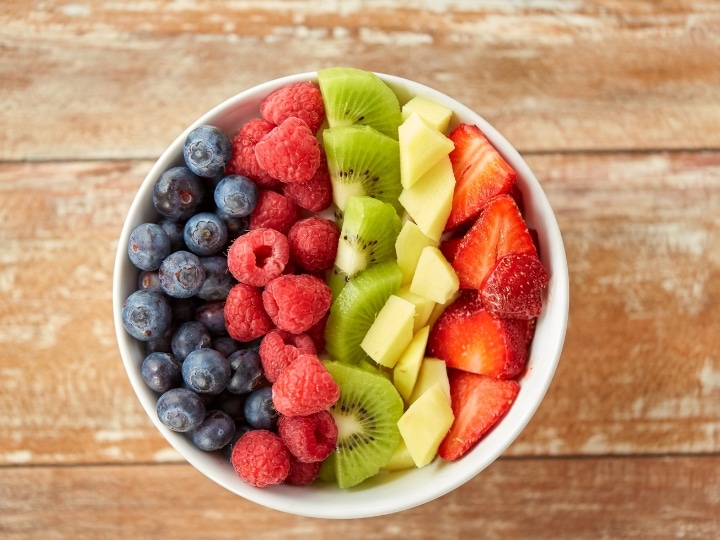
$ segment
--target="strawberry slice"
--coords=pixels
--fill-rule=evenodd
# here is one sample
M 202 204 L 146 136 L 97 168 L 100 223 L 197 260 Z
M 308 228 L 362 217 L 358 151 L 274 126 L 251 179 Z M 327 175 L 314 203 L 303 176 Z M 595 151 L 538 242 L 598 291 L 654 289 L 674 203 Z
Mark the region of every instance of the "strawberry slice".
M 508 195 L 501 195 L 494 198 L 483 208 L 479 217 L 463 238 L 455 253 L 452 265 L 458 275 L 461 288 L 481 289 L 485 281 L 502 257 L 509 253 L 537 253 L 533 240 L 513 198 Z
M 446 230 L 452 229 L 474 218 L 491 198 L 500 194 L 509 192 L 516 180 L 516 173 L 492 145 L 477 126 L 468 124 L 459 124 L 449 135 L 455 146 L 453 151 L 449 154 L 456 182 L 451 211 L 446 224 Z
M 445 361 L 448 367 L 504 379 L 513 378 L 524 369 L 528 358 L 528 345 L 527 340 L 529 320 L 496 318 L 483 308 L 482 301 L 476 290 L 463 290 L 457 300 L 448 306 L 433 326 L 429 335 L 427 347 L 428 356 L 439 358 Z
M 438 453 L 445 460 L 456 460 L 465 454 L 492 427 L 500 420 L 513 403 L 519 391 L 519 384 L 514 380 L 502 380 L 487 376 L 451 369 L 448 374 L 454 421 L 448 433 L 439 446 Z
M 549 281 L 548 273 L 536 254 L 532 253 L 517 253 L 513 252 L 503 256 L 485 281 L 480 292 L 483 305 L 488 312 L 497 317 L 506 317 L 524 319 L 532 319 L 540 315 L 542 308 L 543 293 L 547 286 Z

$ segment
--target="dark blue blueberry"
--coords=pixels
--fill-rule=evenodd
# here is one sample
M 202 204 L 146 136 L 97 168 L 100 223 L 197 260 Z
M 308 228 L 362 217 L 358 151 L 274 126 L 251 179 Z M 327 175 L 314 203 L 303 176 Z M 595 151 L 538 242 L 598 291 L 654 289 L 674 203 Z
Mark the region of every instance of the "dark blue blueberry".
M 223 391 L 231 375 L 231 370 L 228 360 L 220 353 L 212 349 L 206 348 L 202 348 L 190 352 L 183 361 L 182 370 L 183 379 L 187 386 L 199 393 L 216 395 Z
M 214 336 L 212 342 L 211 348 L 216 350 L 225 356 L 228 357 L 233 353 L 243 347 L 243 346 L 240 342 L 228 336 Z
M 171 353 L 172 351 L 171 344 L 172 338 L 176 329 L 176 326 L 173 321 L 163 335 L 144 342 L 146 355 L 155 352 L 166 352 Z
M 173 321 L 177 326 L 185 322 L 195 320 L 195 312 L 199 303 L 197 298 L 193 296 L 194 297 L 182 298 L 177 298 L 169 297 L 170 304 L 172 309 L 173 317 Z
M 244 395 L 234 394 L 224 389 L 220 394 L 214 396 L 210 404 L 210 408 L 221 410 L 229 415 L 236 422 L 244 422 L 244 407 L 246 396 Z
M 204 197 L 205 188 L 200 178 L 186 167 L 174 167 L 161 174 L 154 187 L 152 198 L 153 205 L 161 216 L 174 221 L 184 221 L 194 214 Z
M 164 352 L 153 352 L 145 357 L 141 366 L 141 376 L 146 385 L 151 389 L 157 392 L 163 393 L 173 388 L 179 387 L 182 383 L 181 364 L 172 354 Z
M 272 387 L 265 386 L 251 392 L 247 397 L 245 402 L 244 413 L 247 424 L 256 429 L 266 429 L 272 431 L 276 431 L 278 419 L 278 414 L 274 407 L 272 400 Z
M 186 222 L 184 230 L 184 240 L 187 247 L 191 252 L 201 256 L 209 256 L 219 254 L 227 243 L 228 235 L 227 227 L 224 221 L 214 213 L 207 212 L 203 212 L 194 215 Z
M 228 232 L 228 244 L 231 244 L 236 239 L 249 231 L 249 217 L 234 217 L 230 216 L 219 209 L 215 209 L 215 213 L 223 220 L 226 225 Z
M 142 290 L 136 290 L 124 301 L 121 311 L 122 321 L 128 333 L 137 340 L 146 341 L 162 337 L 171 324 L 172 314 L 168 299 L 160 293 Z
M 232 156 L 232 141 L 229 136 L 217 127 L 209 125 L 202 125 L 189 132 L 183 147 L 184 160 L 189 169 L 199 176 L 210 178 L 223 173 Z
M 231 354 L 228 358 L 232 373 L 231 377 L 227 384 L 227 391 L 237 394 L 247 394 L 261 387 L 269 385 L 265 377 L 260 356 L 256 351 L 249 349 L 241 349 Z
M 170 296 L 177 298 L 187 298 L 196 294 L 201 288 L 206 276 L 205 269 L 198 256 L 188 251 L 177 251 L 170 254 L 161 264 L 159 270 L 160 283 L 164 292 Z
M 231 442 L 235 432 L 235 423 L 231 417 L 223 411 L 217 410 L 212 410 L 207 412 L 204 420 L 191 434 L 192 442 L 200 449 L 206 451 L 212 451 L 221 449 Z
M 157 270 L 151 271 L 146 270 L 140 273 L 138 279 L 138 289 L 152 291 L 161 293 L 163 292 L 162 288 L 160 284 L 159 276 L 159 272 Z
M 222 449 L 222 453 L 225 458 L 229 460 L 231 459 L 233 449 L 238 440 L 246 433 L 254 429 L 246 424 L 236 422 L 235 432 L 230 442 Z
M 165 218 L 160 219 L 157 224 L 164 230 L 170 240 L 171 252 L 186 249 L 184 242 L 184 231 L 185 221 L 175 221 Z
M 193 351 L 210 347 L 212 343 L 212 339 L 208 328 L 202 323 L 198 321 L 188 321 L 180 325 L 175 332 L 173 336 L 171 345 L 174 356 L 181 362 Z
M 195 315 L 196 321 L 202 322 L 208 329 L 212 335 L 220 335 L 227 334 L 225 323 L 224 309 L 225 301 L 209 301 L 201 304 L 197 309 Z
M 159 225 L 152 223 L 142 223 L 133 229 L 129 236 L 127 248 L 128 256 L 133 265 L 142 270 L 157 270 L 160 266 L 163 260 L 170 254 L 171 250 L 170 240 L 165 231 Z
M 236 283 L 236 281 L 228 269 L 226 257 L 221 255 L 206 257 L 201 257 L 200 260 L 205 270 L 206 277 L 200 290 L 198 291 L 197 296 L 201 299 L 210 301 L 215 300 L 225 300 L 230 290 Z
M 204 421 L 206 410 L 205 404 L 198 394 L 190 390 L 183 388 L 174 388 L 167 391 L 160 396 L 157 402 L 156 407 L 158 417 L 165 426 L 174 431 L 181 432 L 185 432 L 192 431 Z
M 220 211 L 232 217 L 242 217 L 249 216 L 253 211 L 258 201 L 259 190 L 257 186 L 253 181 L 242 175 L 228 175 L 221 180 L 215 188 L 214 193 L 215 204 Z

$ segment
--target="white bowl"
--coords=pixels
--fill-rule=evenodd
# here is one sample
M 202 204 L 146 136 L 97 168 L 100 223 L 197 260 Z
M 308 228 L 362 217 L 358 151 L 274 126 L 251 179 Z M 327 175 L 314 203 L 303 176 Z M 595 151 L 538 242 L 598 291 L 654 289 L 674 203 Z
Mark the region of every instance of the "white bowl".
M 197 120 L 169 146 L 154 165 L 141 185 L 129 211 L 119 240 L 114 270 L 113 297 L 115 327 L 122 359 L 132 386 L 148 416 L 171 445 L 194 467 L 224 488 L 260 505 L 293 514 L 323 518 L 358 518 L 385 515 L 418 506 L 442 496 L 472 479 L 501 455 L 528 424 L 547 391 L 560 357 L 566 330 L 569 305 L 569 282 L 566 255 L 556 218 L 538 180 L 514 147 L 478 114 L 446 95 L 421 84 L 398 77 L 378 74 L 397 94 L 402 104 L 414 95 L 422 95 L 454 110 L 453 124 L 464 122 L 478 125 L 488 138 L 518 174 L 518 183 L 523 195 L 526 219 L 530 227 L 538 231 L 541 259 L 551 275 L 544 309 L 538 320 L 527 369 L 519 379 L 521 387 L 516 401 L 503 419 L 465 456 L 454 462 L 444 462 L 438 458 L 425 468 L 379 475 L 351 489 L 342 490 L 333 485 L 321 482 L 302 487 L 282 485 L 261 489 L 246 484 L 238 477 L 227 460 L 220 455 L 199 450 L 186 435 L 171 431 L 161 424 L 156 413 L 157 394 L 150 390 L 141 379 L 140 366 L 145 355 L 143 344 L 133 339 L 125 330 L 120 317 L 121 306 L 126 297 L 137 288 L 138 270 L 132 266 L 126 254 L 128 235 L 138 224 L 159 219 L 150 201 L 153 185 L 160 174 L 170 167 L 182 164 L 182 146 L 188 132 L 199 125 L 213 124 L 233 135 L 241 124 L 258 115 L 260 103 L 272 91 L 291 82 L 318 80 L 315 72 L 285 77 L 264 83 L 240 93 L 219 105 Z

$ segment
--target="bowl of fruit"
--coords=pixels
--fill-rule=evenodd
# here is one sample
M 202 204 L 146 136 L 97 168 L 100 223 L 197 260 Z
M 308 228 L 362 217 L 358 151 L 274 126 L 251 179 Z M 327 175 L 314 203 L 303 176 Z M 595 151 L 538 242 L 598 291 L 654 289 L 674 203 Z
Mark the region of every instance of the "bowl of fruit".
M 131 205 L 119 239 L 113 282 L 114 322 L 123 365 L 138 399 L 156 428 L 188 462 L 219 485 L 257 504 L 289 513 L 320 518 L 361 518 L 398 512 L 435 500 L 472 479 L 502 454 L 527 425 L 545 395 L 561 355 L 568 318 L 568 269 L 561 235 L 551 207 L 538 180 L 513 146 L 478 114 L 440 91 L 406 79 L 352 68 L 336 67 L 276 79 L 239 93 L 192 123 L 163 153 L 143 181 Z

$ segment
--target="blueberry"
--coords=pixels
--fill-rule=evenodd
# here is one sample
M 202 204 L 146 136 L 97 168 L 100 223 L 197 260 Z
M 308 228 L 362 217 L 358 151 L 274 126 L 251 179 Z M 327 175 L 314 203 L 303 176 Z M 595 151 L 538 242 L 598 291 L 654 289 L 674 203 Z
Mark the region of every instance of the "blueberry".
M 253 181 L 242 175 L 228 175 L 221 180 L 214 189 L 214 198 L 217 208 L 225 214 L 232 217 L 242 217 L 249 216 L 253 211 L 258 201 L 259 190 L 257 186 Z
M 196 296 L 185 298 L 177 298 L 169 297 L 170 304 L 172 309 L 173 317 L 173 322 L 177 325 L 190 321 L 195 320 L 195 312 L 199 304 Z
M 250 349 L 241 349 L 228 356 L 228 361 L 230 365 L 232 373 L 231 377 L 227 384 L 227 391 L 237 394 L 247 394 L 261 387 L 269 385 L 265 378 L 260 356 L 257 352 Z
M 212 451 L 221 449 L 231 442 L 235 432 L 235 424 L 232 418 L 224 412 L 219 410 L 212 410 L 207 412 L 204 421 L 192 432 L 191 437 L 194 444 L 203 451 Z
M 146 385 L 152 390 L 163 393 L 173 388 L 179 387 L 182 382 L 181 363 L 171 354 L 164 352 L 153 352 L 145 357 L 141 366 L 141 376 Z
M 202 286 L 197 294 L 198 298 L 205 300 L 226 300 L 230 289 L 237 283 L 228 269 L 226 257 L 221 255 L 199 258 L 205 270 L 206 276 Z
M 236 239 L 249 231 L 249 217 L 234 217 L 229 215 L 216 207 L 215 214 L 222 219 L 226 226 L 228 233 L 228 245 Z
M 184 230 L 184 240 L 187 247 L 191 252 L 201 256 L 207 256 L 219 254 L 225 246 L 228 238 L 228 234 L 227 227 L 224 221 L 214 213 L 207 212 L 203 212 L 194 215 L 186 222 Z
M 212 348 L 216 350 L 228 358 L 232 353 L 242 348 L 242 344 L 238 341 L 228 336 L 217 336 L 213 337 L 211 349 Z
M 226 413 L 236 422 L 244 422 L 244 407 L 246 396 L 244 395 L 234 394 L 224 389 L 220 394 L 214 396 L 210 404 L 211 408 L 220 410 Z
M 188 321 L 180 325 L 175 332 L 173 336 L 171 345 L 173 353 L 178 360 L 184 361 L 190 352 L 196 350 L 210 347 L 212 340 L 209 331 L 205 325 L 198 321 Z
M 198 427 L 203 421 L 205 417 L 206 409 L 204 402 L 195 392 L 184 388 L 175 388 L 169 390 L 161 395 L 157 401 L 156 408 L 158 417 L 165 426 L 174 431 L 181 432 L 186 432 L 191 431 Z
M 159 272 L 157 270 L 149 271 L 146 270 L 141 272 L 138 277 L 138 289 L 152 291 L 161 293 L 163 292 L 162 288 L 160 284 L 159 276 Z
M 208 394 L 219 394 L 225 387 L 231 375 L 231 369 L 228 360 L 220 353 L 212 349 L 206 348 L 201 348 L 193 351 L 189 353 L 183 362 L 182 369 L 182 375 L 184 381 L 188 387 L 199 393 Z
M 211 334 L 218 335 L 227 334 L 225 323 L 224 309 L 225 301 L 210 301 L 202 304 L 197 308 L 195 315 L 196 320 L 203 323 L 208 329 Z
M 171 252 L 186 249 L 184 242 L 184 231 L 185 221 L 175 221 L 165 218 L 163 218 L 156 223 L 164 230 L 170 240 Z
M 174 221 L 186 220 L 193 215 L 203 199 L 205 189 L 200 179 L 186 167 L 174 167 L 161 174 L 154 187 L 152 198 L 153 205 L 160 215 Z
M 170 305 L 166 297 L 160 293 L 142 290 L 137 290 L 128 297 L 123 304 L 121 312 L 121 318 L 127 332 L 136 339 L 143 341 L 159 338 L 166 332 L 170 325 L 172 315 Z
M 196 294 L 201 288 L 206 276 L 204 267 L 200 261 L 198 256 L 188 251 L 177 251 L 172 253 L 164 259 L 159 269 L 159 273 L 160 281 L 163 291 L 170 296 L 178 298 L 187 298 Z
M 142 223 L 133 229 L 129 236 L 127 248 L 128 256 L 133 265 L 142 270 L 157 270 L 164 259 L 170 254 L 171 250 L 170 240 L 163 228 L 156 224 L 152 223 Z
M 250 426 L 256 429 L 265 429 L 275 431 L 277 427 L 278 414 L 274 407 L 272 400 L 272 387 L 268 386 L 264 386 L 248 394 L 245 402 L 244 413 L 246 421 Z
M 223 173 L 232 156 L 232 142 L 228 135 L 218 128 L 210 125 L 202 125 L 189 132 L 183 147 L 184 160 L 189 169 L 199 176 L 211 178 Z
M 163 335 L 144 342 L 146 355 L 155 352 L 165 352 L 172 353 L 171 343 L 176 327 L 173 322 L 171 324 Z

